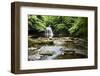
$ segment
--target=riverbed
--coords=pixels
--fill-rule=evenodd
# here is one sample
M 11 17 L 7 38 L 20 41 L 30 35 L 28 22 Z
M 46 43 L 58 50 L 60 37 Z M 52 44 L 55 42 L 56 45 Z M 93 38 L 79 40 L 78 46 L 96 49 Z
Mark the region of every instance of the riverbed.
M 35 39 L 31 38 L 29 42 L 27 43 L 29 43 L 28 54 L 28 59 L 29 61 L 40 60 L 48 60 L 63 59 L 71 59 L 84 58 L 88 58 L 88 53 L 87 48 L 88 50 L 87 45 L 87 41 L 83 39 L 77 38 L 65 37 L 61 37 L 63 38 L 55 38 L 51 39 L 41 38 Z

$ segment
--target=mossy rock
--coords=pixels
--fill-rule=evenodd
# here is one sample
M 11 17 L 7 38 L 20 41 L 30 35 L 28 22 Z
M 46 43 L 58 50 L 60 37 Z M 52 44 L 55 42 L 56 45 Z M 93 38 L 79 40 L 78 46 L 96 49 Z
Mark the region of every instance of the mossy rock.
M 39 45 L 47 45 L 45 44 L 49 45 L 53 45 L 54 44 L 53 40 L 45 40 L 41 39 L 43 40 L 36 39 L 28 38 L 28 47 L 35 47 Z

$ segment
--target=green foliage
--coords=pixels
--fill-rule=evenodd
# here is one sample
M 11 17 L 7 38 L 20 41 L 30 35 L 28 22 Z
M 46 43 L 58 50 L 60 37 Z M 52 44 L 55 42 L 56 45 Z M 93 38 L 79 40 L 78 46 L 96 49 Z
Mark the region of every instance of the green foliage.
M 50 25 L 51 25 L 51 26 L 53 30 L 54 35 L 60 36 L 59 35 L 63 36 L 67 36 L 78 37 L 87 38 L 87 30 L 88 30 L 87 26 L 88 22 L 88 18 L 86 17 L 80 17 L 66 16 L 48 16 L 34 15 L 28 15 L 28 29 L 31 30 L 37 30 L 35 31 L 40 32 L 45 31 L 45 28 Z
M 29 30 L 33 30 L 42 31 L 45 29 L 45 24 L 41 19 L 40 20 L 38 16 L 34 16 L 30 15 L 28 17 L 28 26 Z
M 76 36 L 86 38 L 87 36 L 87 29 L 88 31 L 87 22 L 87 18 L 83 17 L 77 17 L 79 18 L 75 19 L 75 21 L 72 26 L 69 30 L 69 31 L 72 36 L 75 36 L 78 37 Z

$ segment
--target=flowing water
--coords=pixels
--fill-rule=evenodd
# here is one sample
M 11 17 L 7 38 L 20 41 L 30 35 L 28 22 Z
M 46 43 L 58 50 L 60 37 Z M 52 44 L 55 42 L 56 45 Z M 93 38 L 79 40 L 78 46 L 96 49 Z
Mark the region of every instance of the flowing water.
M 67 44 L 69 45 L 66 45 L 61 41 L 62 42 L 58 41 L 54 41 L 54 44 L 52 45 L 43 45 L 38 47 L 40 48 L 35 48 L 33 47 L 29 48 L 29 50 L 28 55 L 29 53 L 28 59 L 29 61 L 40 60 L 47 60 L 62 59 L 68 59 L 83 58 L 87 58 L 87 49 L 79 47 L 78 45 L 78 47 L 74 44 L 70 42 L 70 43 Z

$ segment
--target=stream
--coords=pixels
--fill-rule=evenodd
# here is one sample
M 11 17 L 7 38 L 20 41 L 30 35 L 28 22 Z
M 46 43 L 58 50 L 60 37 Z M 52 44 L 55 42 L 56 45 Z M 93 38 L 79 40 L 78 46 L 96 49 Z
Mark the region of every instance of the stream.
M 51 45 L 49 45 L 48 44 L 39 46 L 37 47 L 39 48 L 33 47 L 28 48 L 28 59 L 29 61 L 40 60 L 47 60 L 62 59 L 70 59 L 83 58 L 87 58 L 88 57 L 87 54 L 87 49 L 83 48 L 79 46 L 78 47 L 76 42 L 76 44 L 71 41 L 69 42 L 67 41 L 66 43 L 68 44 L 65 44 L 65 41 L 60 41 L 57 40 L 53 41 L 55 43 Z

